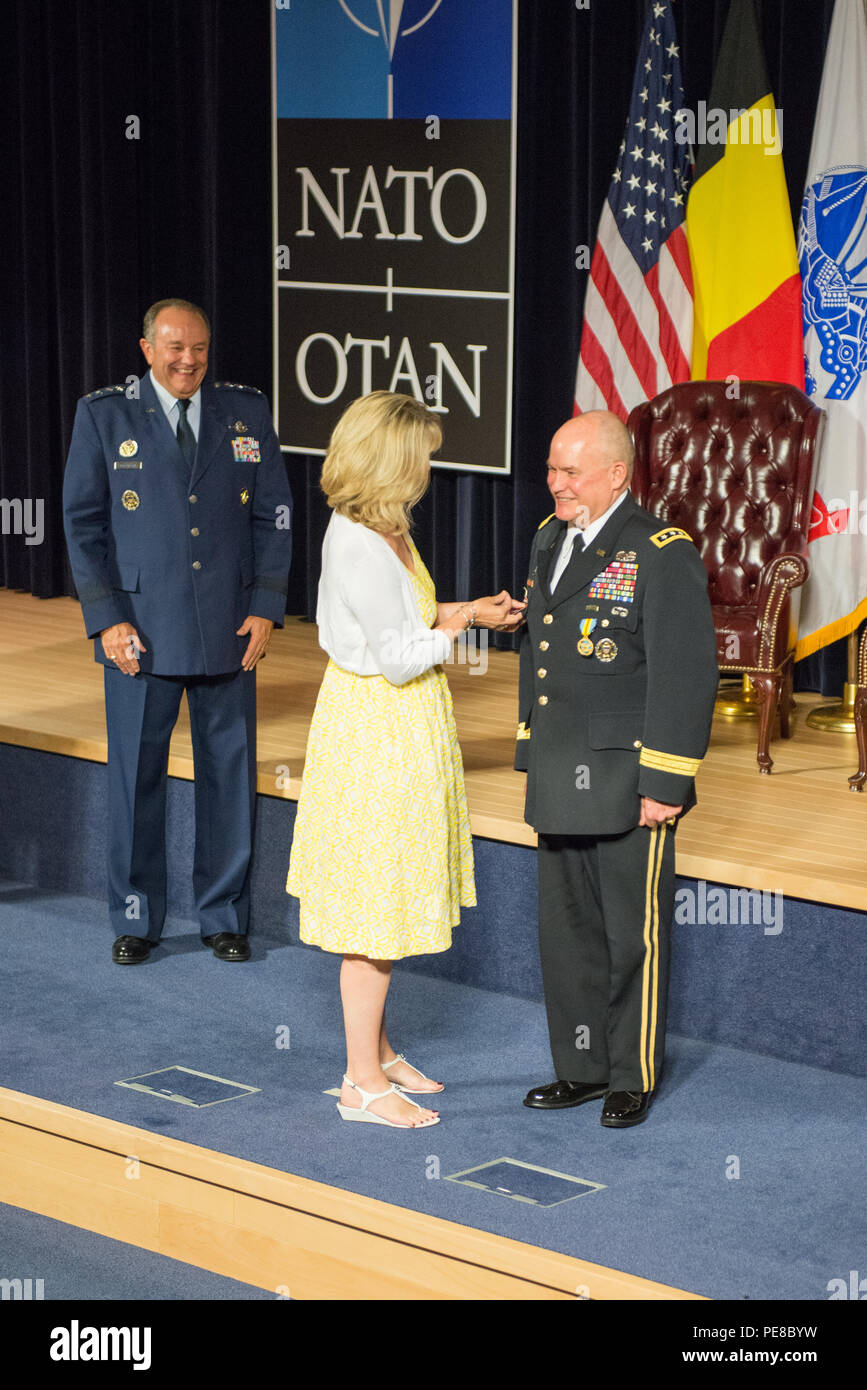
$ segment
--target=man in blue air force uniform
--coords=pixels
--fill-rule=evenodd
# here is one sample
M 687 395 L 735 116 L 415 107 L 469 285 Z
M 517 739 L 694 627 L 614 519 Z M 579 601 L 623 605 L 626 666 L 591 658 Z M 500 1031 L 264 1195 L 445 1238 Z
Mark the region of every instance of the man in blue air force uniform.
M 525 818 L 539 833 L 539 936 L 550 1040 L 557 1081 L 531 1090 L 524 1103 L 534 1108 L 563 1108 L 604 1096 L 602 1123 L 614 1128 L 644 1121 L 663 1062 L 670 931 L 674 891 L 674 838 L 677 819 L 695 804 L 694 777 L 708 745 L 718 676 L 715 639 L 703 563 L 689 535 L 642 510 L 628 491 L 634 453 L 629 433 L 616 415 L 592 411 L 567 422 L 552 439 L 547 480 L 557 511 L 538 528 L 532 547 L 527 584 L 527 624 L 520 655 L 519 725 L 515 767 L 528 773 Z
M 86 628 L 104 672 L 108 742 L 109 908 L 115 935 L 113 961 L 132 964 L 146 960 L 163 929 L 166 906 L 165 803 L 169 743 L 183 692 L 187 691 L 195 764 L 196 843 L 193 876 L 197 911 L 204 941 L 222 960 L 248 960 L 250 866 L 256 785 L 255 667 L 266 651 L 272 628 L 283 624 L 291 550 L 289 484 L 265 398 L 256 388 L 206 381 L 210 329 L 204 311 L 184 300 L 170 299 L 155 303 L 145 316 L 141 347 L 150 368 L 137 397 L 120 384 L 95 391 L 79 401 L 64 481 L 64 516 L 68 548 Z

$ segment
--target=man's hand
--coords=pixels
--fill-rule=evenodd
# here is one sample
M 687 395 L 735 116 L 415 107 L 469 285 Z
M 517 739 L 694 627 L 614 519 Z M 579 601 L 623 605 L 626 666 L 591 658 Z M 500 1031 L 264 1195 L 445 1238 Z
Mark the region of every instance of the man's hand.
M 136 675 L 140 669 L 137 654 L 146 650 L 134 627 L 129 622 L 121 622 L 103 630 L 100 635 L 105 655 L 115 664 L 118 670 L 129 675 Z
M 240 636 L 251 634 L 242 662 L 242 668 L 246 671 L 252 671 L 258 662 L 264 655 L 268 647 L 273 626 L 273 621 L 250 614 L 236 633 Z
M 682 805 L 675 806 L 662 803 L 647 797 L 641 797 L 641 817 L 639 825 L 651 828 L 666 822 L 672 822 L 684 810 Z

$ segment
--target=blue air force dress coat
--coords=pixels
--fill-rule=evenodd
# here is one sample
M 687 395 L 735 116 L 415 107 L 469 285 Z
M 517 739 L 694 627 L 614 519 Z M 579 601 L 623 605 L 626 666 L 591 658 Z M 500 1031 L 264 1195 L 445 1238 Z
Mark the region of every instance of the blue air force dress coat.
M 114 933 L 158 941 L 166 915 L 165 810 L 169 743 L 184 692 L 188 699 L 195 764 L 196 833 L 193 884 L 201 935 L 244 934 L 248 928 L 252 842 L 256 788 L 256 677 L 240 667 L 250 637 L 236 634 L 249 614 L 283 625 L 291 549 L 291 495 L 284 464 L 264 395 L 253 387 L 203 382 L 197 446 L 191 471 L 148 376 L 140 379 L 138 399 L 118 385 L 93 392 L 79 401 L 64 482 L 64 514 L 67 543 L 86 628 L 104 671 L 108 749 L 108 899 Z M 136 676 L 124 675 L 104 654 L 99 633 L 124 620 L 134 626 L 144 647 Z
M 148 375 L 143 376 L 138 400 L 127 398 L 125 386 L 114 386 L 93 392 L 79 401 L 64 481 L 64 511 L 68 549 L 88 637 L 124 620 L 133 624 L 147 650 L 139 659 L 143 671 L 166 675 L 212 675 L 239 670 L 248 639 L 235 634 L 249 613 L 283 624 L 291 552 L 290 529 L 291 496 L 285 467 L 264 395 L 254 388 L 223 383 L 202 383 L 199 435 L 192 477 Z M 109 665 L 97 639 L 95 659 Z
M 553 516 L 541 525 L 533 542 L 526 589 L 527 623 L 520 654 L 519 713 L 515 767 L 528 773 L 525 818 L 539 833 L 539 932 L 551 1047 L 558 1078 L 575 1082 L 607 1083 L 611 1090 L 653 1091 L 662 1064 L 670 925 L 674 888 L 674 831 L 665 824 L 654 830 L 639 826 L 642 796 L 688 811 L 695 803 L 694 778 L 708 745 L 718 677 L 715 638 L 703 562 L 689 535 L 644 511 L 629 493 L 585 550 L 577 543 L 553 594 L 548 586 L 566 524 Z

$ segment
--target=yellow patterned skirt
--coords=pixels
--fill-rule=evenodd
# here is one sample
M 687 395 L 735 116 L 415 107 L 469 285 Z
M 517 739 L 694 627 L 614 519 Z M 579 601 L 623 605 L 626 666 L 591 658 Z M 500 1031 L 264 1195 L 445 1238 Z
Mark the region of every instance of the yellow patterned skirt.
M 328 662 L 310 728 L 286 889 L 300 900 L 300 938 L 329 951 L 389 960 L 446 950 L 451 944 L 451 929 L 460 922 L 460 907 L 476 905 L 472 843 L 464 789 L 463 768 L 447 678 L 439 666 L 400 687 L 380 675 L 360 676 Z M 430 621 L 433 586 L 416 552 L 416 591 L 424 619 Z

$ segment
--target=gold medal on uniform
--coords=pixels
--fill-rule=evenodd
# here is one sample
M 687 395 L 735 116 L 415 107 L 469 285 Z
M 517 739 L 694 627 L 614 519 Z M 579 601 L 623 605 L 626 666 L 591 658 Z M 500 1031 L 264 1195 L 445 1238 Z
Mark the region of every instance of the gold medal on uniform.
M 592 656 L 594 651 L 594 644 L 589 635 L 593 630 L 597 623 L 596 619 L 584 618 L 579 625 L 581 637 L 577 644 L 577 648 L 578 654 L 584 657 Z
M 138 445 L 136 441 L 132 439 L 128 439 L 120 444 L 118 451 L 122 458 L 129 458 L 135 455 L 138 450 Z
M 596 657 L 601 661 L 607 663 L 613 661 L 619 652 L 616 643 L 610 638 L 607 637 L 600 640 L 596 645 Z
M 121 499 L 122 505 L 126 510 L 133 511 L 139 507 L 140 503 L 139 495 L 135 491 L 130 489 L 123 492 Z

